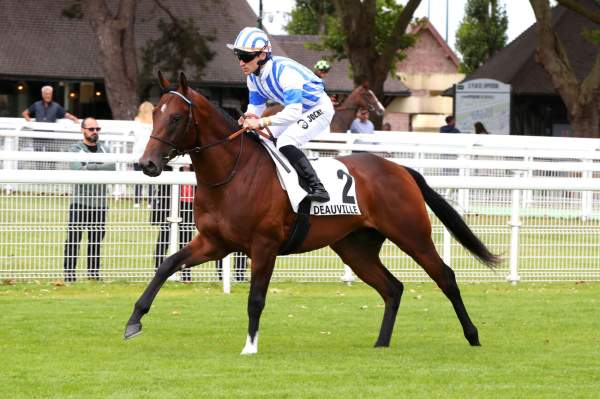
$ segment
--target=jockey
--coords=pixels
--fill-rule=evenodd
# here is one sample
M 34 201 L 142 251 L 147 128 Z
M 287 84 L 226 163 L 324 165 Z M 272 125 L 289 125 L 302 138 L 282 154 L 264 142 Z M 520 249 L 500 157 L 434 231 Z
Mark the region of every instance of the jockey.
M 305 154 L 299 148 L 322 132 L 327 131 L 334 113 L 333 105 L 324 91 L 323 81 L 310 70 L 292 59 L 271 55 L 271 44 L 266 33 L 258 28 L 246 27 L 238 35 L 234 43 L 227 45 L 239 59 L 239 65 L 246 76 L 249 93 L 249 106 L 243 120 L 243 126 L 252 129 L 257 129 L 269 126 L 272 133 L 277 139 L 277 148 L 289 161 L 300 177 L 307 183 L 309 190 L 307 197 L 312 201 L 327 202 L 330 198 Z M 261 117 L 266 108 L 267 99 L 284 105 L 284 110 L 270 117 Z
M 322 60 L 317 61 L 313 68 L 315 73 L 318 77 L 323 78 L 327 76 L 331 69 L 331 65 L 330 64 L 327 60 L 324 59 L 320 59 Z

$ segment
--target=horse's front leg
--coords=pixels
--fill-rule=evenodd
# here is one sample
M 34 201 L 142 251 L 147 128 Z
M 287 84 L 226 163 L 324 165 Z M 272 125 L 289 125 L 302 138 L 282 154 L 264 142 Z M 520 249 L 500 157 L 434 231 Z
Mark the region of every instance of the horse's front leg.
M 220 259 L 224 254 L 214 252 L 214 246 L 211 245 L 199 235 L 198 235 L 186 246 L 171 256 L 167 257 L 158 268 L 155 275 L 143 293 L 135 304 L 134 309 L 127 323 L 124 335 L 125 339 L 133 338 L 141 333 L 142 328 L 141 319 L 144 314 L 148 313 L 153 301 L 161 287 L 168 278 L 177 271 L 182 269 L 200 264 L 210 260 Z
M 243 355 L 257 354 L 258 348 L 258 334 L 260 318 L 265 305 L 267 291 L 273 270 L 277 254 L 277 250 L 268 251 L 263 247 L 260 254 L 252 255 L 251 274 L 251 283 L 248 300 L 248 305 L 247 309 L 249 321 L 246 343 L 241 353 Z

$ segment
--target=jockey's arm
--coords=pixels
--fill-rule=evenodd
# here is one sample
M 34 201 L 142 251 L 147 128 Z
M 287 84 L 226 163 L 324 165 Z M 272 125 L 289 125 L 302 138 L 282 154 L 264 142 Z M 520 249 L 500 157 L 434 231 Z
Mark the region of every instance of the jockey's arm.
M 269 117 L 269 125 L 279 126 L 283 126 L 291 124 L 297 122 L 302 116 L 302 103 L 290 103 L 285 106 L 283 110 L 274 115 Z
M 258 117 L 261 117 L 264 112 L 266 108 L 266 101 L 265 103 L 259 104 L 248 104 L 247 110 L 245 114 L 246 115 L 254 115 Z

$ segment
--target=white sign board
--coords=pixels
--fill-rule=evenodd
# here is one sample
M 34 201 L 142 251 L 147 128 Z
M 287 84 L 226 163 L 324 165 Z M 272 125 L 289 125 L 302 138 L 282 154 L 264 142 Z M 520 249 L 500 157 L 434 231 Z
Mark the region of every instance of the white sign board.
M 510 134 L 510 116 L 511 86 L 495 80 L 489 79 L 476 79 L 465 82 L 456 85 L 455 96 L 455 109 L 456 127 L 463 133 L 474 133 L 474 122 L 482 122 L 487 131 L 493 134 Z

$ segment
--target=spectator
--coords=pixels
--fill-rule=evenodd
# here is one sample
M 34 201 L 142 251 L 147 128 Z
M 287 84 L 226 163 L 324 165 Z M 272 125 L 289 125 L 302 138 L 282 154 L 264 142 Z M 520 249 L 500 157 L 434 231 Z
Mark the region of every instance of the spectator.
M 138 125 L 135 131 L 135 140 L 132 153 L 137 156 L 141 157 L 144 151 L 152 131 L 152 122 L 153 124 L 152 114 L 154 107 L 152 103 L 145 101 L 139 107 L 137 116 L 134 118 Z M 134 187 L 134 207 L 138 208 L 141 202 L 143 186 L 137 183 Z M 151 200 L 150 192 L 153 188 L 149 186 L 148 207 L 151 208 Z M 142 170 L 137 162 L 133 165 L 135 171 L 140 171 Z
M 170 214 L 171 202 L 171 185 L 166 184 L 154 185 L 152 200 L 151 224 L 159 227 L 159 231 L 155 248 L 155 269 L 157 269 L 163 261 L 167 252 L 169 244 L 170 230 L 169 221 L 167 220 Z M 165 164 L 164 171 L 172 171 L 172 167 Z
M 350 127 L 351 133 L 355 133 L 368 134 L 374 133 L 374 127 L 373 123 L 369 119 L 369 110 L 365 108 L 359 108 L 356 113 L 356 119 L 354 119 Z
M 439 130 L 440 133 L 460 133 L 460 132 L 455 126 L 455 120 L 454 116 L 450 115 L 445 118 L 446 124 L 446 125 L 441 127 Z
M 477 134 L 489 134 L 482 122 L 478 122 L 475 122 L 474 127 L 476 135 Z
M 389 122 L 385 122 L 384 124 L 383 122 L 382 129 L 380 130 L 385 131 L 389 131 L 393 130 L 391 128 L 391 124 Z
M 100 280 L 100 244 L 105 235 L 105 226 L 107 210 L 106 188 L 105 184 L 78 184 L 74 186 L 69 211 L 69 218 L 64 253 L 64 262 L 65 282 L 76 282 L 76 268 L 79 246 L 84 231 L 88 230 L 87 268 L 89 280 Z M 98 142 L 100 128 L 94 118 L 89 117 L 82 121 L 81 128 L 83 135 L 83 141 L 71 146 L 70 152 L 101 153 L 107 153 L 106 148 Z M 115 163 L 85 162 L 71 162 L 71 169 L 78 170 L 115 170 Z
M 155 248 L 155 269 L 157 269 L 164 260 L 170 244 L 170 224 L 168 220 L 171 210 L 171 185 L 157 185 L 152 203 L 152 213 L 151 224 L 159 226 L 159 232 Z M 196 230 L 193 215 L 194 186 L 190 185 L 180 185 L 179 208 L 179 216 L 181 219 L 179 226 L 179 243 L 178 248 L 181 249 L 191 241 Z M 181 273 L 181 282 L 191 282 L 191 269 L 184 269 Z M 185 166 L 183 170 L 190 170 L 190 166 Z M 165 170 L 173 170 L 167 165 Z
M 181 249 L 191 241 L 196 230 L 193 214 L 194 190 L 194 185 L 180 185 L 179 212 L 182 221 L 179 227 L 179 249 Z M 182 270 L 181 275 L 181 280 L 184 282 L 191 282 L 191 270 L 187 268 Z M 192 170 L 190 166 L 187 165 L 182 167 L 183 171 L 188 171 Z
M 37 122 L 56 122 L 57 119 L 63 118 L 67 118 L 76 123 L 80 122 L 75 116 L 65 111 L 62 106 L 52 100 L 53 96 L 53 88 L 50 86 L 45 86 L 41 88 L 42 100 L 35 102 L 28 108 L 22 112 L 23 117 L 28 121 L 31 121 L 33 116 Z

